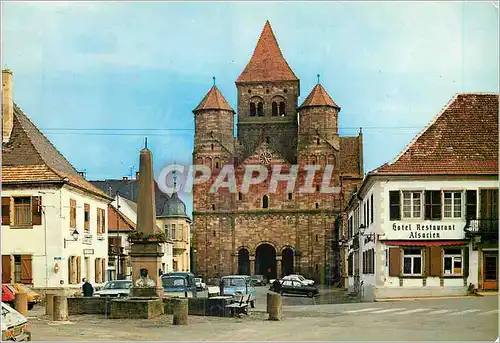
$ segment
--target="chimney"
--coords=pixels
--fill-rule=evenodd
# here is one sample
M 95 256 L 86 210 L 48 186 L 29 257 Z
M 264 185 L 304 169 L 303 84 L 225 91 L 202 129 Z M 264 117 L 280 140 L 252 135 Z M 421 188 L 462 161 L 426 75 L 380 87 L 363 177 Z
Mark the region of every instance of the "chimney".
M 139 180 L 139 172 L 136 172 L 136 180 Z
M 10 138 L 13 126 L 13 108 L 12 85 L 12 72 L 8 69 L 3 69 L 2 72 L 2 128 L 3 138 L 2 142 L 8 142 Z

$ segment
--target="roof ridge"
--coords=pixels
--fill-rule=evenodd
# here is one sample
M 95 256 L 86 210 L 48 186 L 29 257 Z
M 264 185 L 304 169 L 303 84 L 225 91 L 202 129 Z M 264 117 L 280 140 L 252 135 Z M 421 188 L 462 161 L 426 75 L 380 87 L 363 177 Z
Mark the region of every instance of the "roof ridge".
M 16 102 L 13 102 L 14 108 L 18 107 L 17 108 L 20 112 L 34 128 L 42 137 L 63 159 L 73 170 L 79 177 L 80 175 L 78 172 L 74 167 L 65 157 L 52 143 L 43 133 L 37 126 L 21 108 Z M 40 152 L 37 146 L 31 142 L 36 151 L 39 155 L 41 159 L 45 162 L 45 164 L 49 165 L 49 164 Z M 20 124 L 23 128 L 26 133 L 26 128 L 20 120 Z M 30 141 L 31 141 L 31 137 L 30 136 Z

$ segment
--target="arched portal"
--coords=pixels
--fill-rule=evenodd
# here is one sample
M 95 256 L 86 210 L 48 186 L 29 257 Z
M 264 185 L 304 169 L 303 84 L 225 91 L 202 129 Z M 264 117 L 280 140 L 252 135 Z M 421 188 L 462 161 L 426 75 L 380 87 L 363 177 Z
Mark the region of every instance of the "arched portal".
M 294 253 L 292 249 L 290 248 L 284 248 L 282 252 L 282 272 L 283 276 L 286 276 L 294 273 Z
M 247 249 L 243 248 L 238 251 L 238 275 L 250 275 L 250 267 L 249 252 Z
M 255 254 L 255 275 L 263 275 L 267 280 L 272 279 L 277 277 L 276 262 L 276 251 L 274 247 L 268 244 L 262 244 L 257 247 Z

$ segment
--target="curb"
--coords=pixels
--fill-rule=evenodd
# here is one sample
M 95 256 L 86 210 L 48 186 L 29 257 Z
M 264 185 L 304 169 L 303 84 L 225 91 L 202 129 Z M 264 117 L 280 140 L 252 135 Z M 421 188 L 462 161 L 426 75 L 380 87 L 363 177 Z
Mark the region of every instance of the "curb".
M 383 302 L 402 301 L 423 300 L 430 300 L 451 299 L 460 299 L 471 298 L 475 298 L 478 296 L 474 296 L 473 295 L 469 296 L 444 296 L 424 297 L 400 298 L 393 298 L 377 299 L 373 301 L 376 302 Z M 483 295 L 488 295 L 486 296 L 495 295 L 493 294 L 482 294 L 478 297 L 480 297 Z

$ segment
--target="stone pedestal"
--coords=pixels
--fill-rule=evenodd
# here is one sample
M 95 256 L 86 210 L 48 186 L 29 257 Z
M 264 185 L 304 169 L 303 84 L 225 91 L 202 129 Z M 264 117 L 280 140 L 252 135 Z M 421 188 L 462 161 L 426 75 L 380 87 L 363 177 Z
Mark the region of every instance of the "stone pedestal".
M 45 314 L 51 316 L 53 315 L 53 306 L 54 294 L 46 294 L 45 299 Z
M 67 297 L 65 296 L 54 296 L 53 301 L 53 321 L 67 321 L 68 319 L 68 306 Z
M 269 314 L 269 318 L 268 319 L 272 321 L 280 321 L 282 318 L 282 308 L 281 297 L 279 294 L 275 293 L 267 293 L 267 313 Z
M 182 299 L 172 299 L 173 324 L 174 325 L 187 325 L 188 317 L 188 299 L 184 299 L 180 298 Z
M 27 293 L 16 293 L 15 296 L 15 300 L 14 302 L 15 306 L 15 310 L 20 313 L 24 316 L 28 316 L 28 310 Z
M 162 299 L 157 297 L 149 299 L 143 298 L 113 299 L 111 303 L 110 319 L 152 319 L 164 314 L 164 305 Z
M 137 241 L 132 243 L 130 254 L 132 269 L 132 286 L 130 294 L 130 297 L 163 297 L 164 294 L 163 289 L 158 271 L 162 268 L 161 263 L 161 259 L 164 254 L 162 250 L 161 243 L 153 241 Z M 136 285 L 138 280 L 141 279 L 141 269 L 146 269 L 148 272 L 148 278 L 154 282 L 156 286 L 143 287 L 139 287 Z

